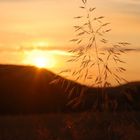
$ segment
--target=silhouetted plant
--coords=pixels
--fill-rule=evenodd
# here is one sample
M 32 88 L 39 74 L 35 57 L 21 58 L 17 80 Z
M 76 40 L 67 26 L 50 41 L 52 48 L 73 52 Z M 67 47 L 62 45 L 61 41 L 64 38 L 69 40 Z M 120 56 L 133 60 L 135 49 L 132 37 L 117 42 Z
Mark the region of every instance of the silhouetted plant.
M 112 30 L 109 27 L 110 23 L 106 22 L 104 22 L 104 16 L 95 17 L 95 12 L 96 8 L 94 7 L 88 7 L 88 3 L 87 0 L 82 0 L 83 5 L 79 7 L 80 9 L 84 11 L 85 15 L 81 16 L 79 16 L 73 17 L 78 21 L 78 25 L 74 25 L 75 33 L 75 38 L 74 38 L 70 41 L 76 44 L 75 48 L 71 49 L 72 50 L 68 51 L 74 54 L 67 62 L 71 64 L 73 68 L 62 71 L 61 73 L 65 73 L 69 76 L 72 76 L 75 80 L 76 81 L 82 80 L 86 83 L 90 83 L 89 86 L 95 86 L 103 89 L 101 95 L 102 100 L 106 101 L 107 99 L 105 92 L 105 88 L 112 86 L 112 82 L 113 80 L 119 85 L 126 81 L 122 74 L 127 70 L 124 67 L 125 61 L 123 61 L 121 57 L 125 52 L 125 47 L 130 44 L 126 42 L 119 42 L 115 44 L 110 42 L 107 38 L 106 40 L 106 34 Z M 74 107 L 75 107 L 80 104 L 84 96 L 85 88 L 82 88 L 80 92 L 80 96 L 75 98 L 68 103 L 68 105 L 72 105 L 73 103 Z M 71 88 L 67 88 L 69 93 L 69 97 L 74 96 L 72 95 L 76 93 L 76 91 L 75 87 Z M 68 86 L 70 85 L 69 83 Z

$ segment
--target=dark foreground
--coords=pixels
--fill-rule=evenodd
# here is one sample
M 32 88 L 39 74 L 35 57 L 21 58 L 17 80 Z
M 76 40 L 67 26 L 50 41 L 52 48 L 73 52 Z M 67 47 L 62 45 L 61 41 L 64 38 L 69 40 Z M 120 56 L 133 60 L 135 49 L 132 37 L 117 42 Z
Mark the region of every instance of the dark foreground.
M 0 140 L 139 140 L 140 138 L 140 113 L 138 112 L 113 113 L 85 112 L 84 113 L 70 114 L 55 114 L 33 115 L 28 115 L 22 116 L 24 115 L 2 116 L 0 118 Z
M 102 89 L 87 87 L 60 77 L 49 71 L 45 69 L 38 69 L 34 67 L 24 66 L 4 65 L 0 65 L 0 140 L 139 140 L 140 138 L 140 82 L 134 82 L 123 85 L 116 87 L 107 88 L 105 91 L 107 96 L 107 101 L 105 105 L 103 100 L 98 96 Z M 69 92 L 75 86 L 74 94 L 69 98 Z M 84 94 L 79 94 L 80 89 L 84 89 L 82 88 L 86 89 Z M 60 81 L 52 84 L 50 83 L 57 78 L 58 78 Z M 105 110 L 109 112 L 103 112 L 106 104 Z M 74 106 L 77 104 L 78 102 L 78 106 Z

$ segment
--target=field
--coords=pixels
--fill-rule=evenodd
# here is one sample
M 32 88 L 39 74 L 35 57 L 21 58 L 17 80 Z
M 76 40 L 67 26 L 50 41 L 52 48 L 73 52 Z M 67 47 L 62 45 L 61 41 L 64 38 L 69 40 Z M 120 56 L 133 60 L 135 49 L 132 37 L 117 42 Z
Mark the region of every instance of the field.
M 129 140 L 138 140 L 140 137 L 140 113 L 138 112 L 131 112 L 115 113 L 111 113 L 89 112 L 85 112 L 81 113 L 69 113 L 65 114 L 63 113 L 59 113 L 29 115 L 25 115 L 1 116 L 0 119 L 0 140 L 94 140 Z

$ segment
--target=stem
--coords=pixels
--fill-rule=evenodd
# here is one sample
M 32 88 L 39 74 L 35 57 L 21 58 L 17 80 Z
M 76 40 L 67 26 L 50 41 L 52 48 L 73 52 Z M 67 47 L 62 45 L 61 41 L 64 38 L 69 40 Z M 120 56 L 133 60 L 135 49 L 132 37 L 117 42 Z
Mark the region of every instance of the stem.
M 101 73 L 99 60 L 98 58 L 99 58 L 97 45 L 96 40 L 96 36 L 95 38 L 95 42 L 94 40 L 95 44 L 95 49 L 97 61 L 98 68 L 99 78 L 101 75 Z
M 99 98 L 97 99 L 98 100 L 98 105 L 100 107 L 101 104 L 103 104 L 104 102 L 103 100 L 104 100 L 104 97 L 105 95 L 104 95 L 104 89 L 103 89 L 102 83 L 99 84 L 98 89 L 99 90 L 99 88 L 101 88 L 101 96 L 100 96 L 100 92 L 98 91 L 98 95 L 97 95 L 98 97 L 97 98 Z M 94 42 L 95 42 L 94 46 L 95 45 L 95 52 L 96 52 L 97 64 L 98 65 L 98 73 L 99 73 L 99 78 L 101 78 L 101 68 L 100 69 L 99 54 L 98 54 L 98 47 L 97 47 L 97 43 L 96 43 L 96 34 L 95 34 L 95 41 Z M 100 98 L 101 97 L 101 98 Z M 102 107 L 101 108 L 102 108 Z

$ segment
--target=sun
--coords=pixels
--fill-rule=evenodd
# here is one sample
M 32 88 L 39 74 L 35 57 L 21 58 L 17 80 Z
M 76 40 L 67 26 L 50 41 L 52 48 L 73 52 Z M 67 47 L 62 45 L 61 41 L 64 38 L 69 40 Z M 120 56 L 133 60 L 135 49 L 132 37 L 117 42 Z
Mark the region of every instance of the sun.
M 33 60 L 33 64 L 37 67 L 42 68 L 47 67 L 47 63 L 48 64 L 45 58 L 41 57 L 38 57 Z
M 56 61 L 54 57 L 50 54 L 48 54 L 42 51 L 36 50 L 28 52 L 27 52 L 25 57 L 24 64 L 33 65 L 39 68 L 51 68 L 55 67 L 56 63 Z

